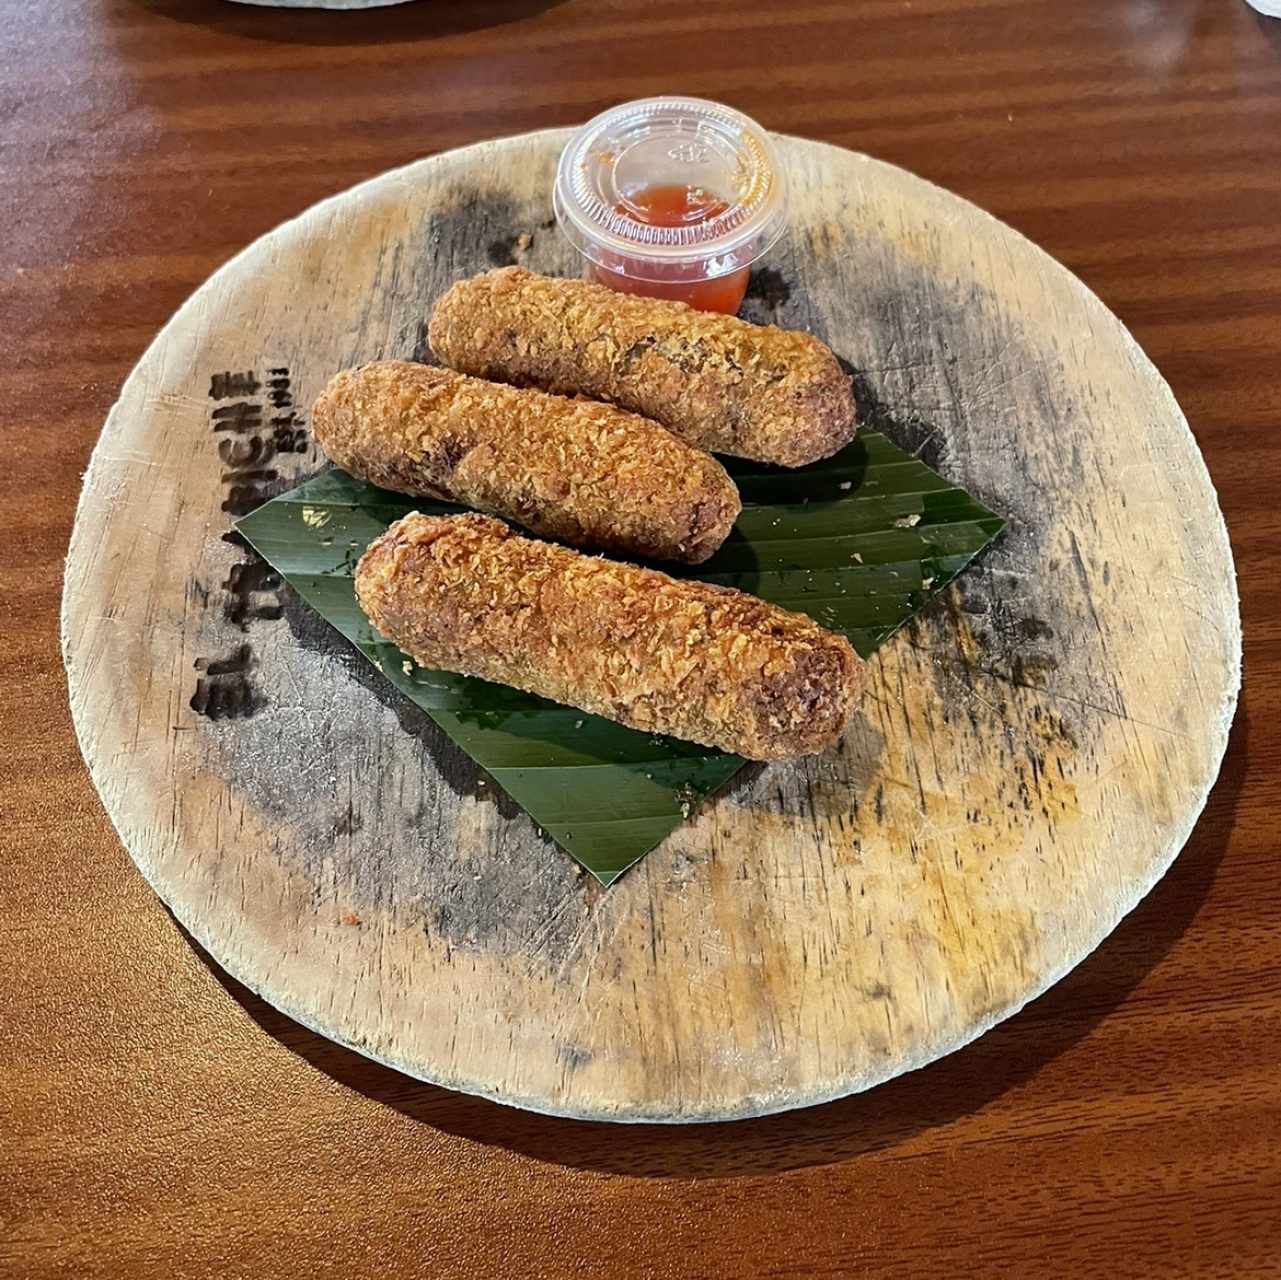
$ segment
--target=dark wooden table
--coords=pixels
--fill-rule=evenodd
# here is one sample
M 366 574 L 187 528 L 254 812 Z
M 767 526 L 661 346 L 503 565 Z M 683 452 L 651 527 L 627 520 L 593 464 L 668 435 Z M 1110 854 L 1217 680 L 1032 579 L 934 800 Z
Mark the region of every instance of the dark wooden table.
M 0 302 L 4 557 L 0 562 L 0 1275 L 19 1277 L 907 1275 L 1281 1275 L 1281 878 L 1278 874 L 1281 726 L 1281 27 L 1232 0 L 795 0 L 774 4 L 736 0 L 430 0 L 358 15 L 255 10 L 213 0 L 49 0 L 0 12 Z M 1176 867 L 1107 943 L 1050 994 L 961 1053 L 871 1093 L 808 1112 L 706 1129 L 612 1128 L 527 1115 L 418 1084 L 314 1037 L 220 975 L 189 943 L 123 853 L 84 772 L 69 723 L 57 638 L 61 569 L 83 468 L 117 388 L 158 327 L 207 273 L 248 241 L 319 198 L 419 155 L 498 134 L 579 121 L 612 101 L 677 88 L 736 103 L 772 127 L 872 152 L 963 194 L 1028 234 L 1082 276 L 1125 321 L 1168 378 L 1188 415 L 1222 497 L 1239 569 L 1246 640 L 1245 687 L 1222 778 Z

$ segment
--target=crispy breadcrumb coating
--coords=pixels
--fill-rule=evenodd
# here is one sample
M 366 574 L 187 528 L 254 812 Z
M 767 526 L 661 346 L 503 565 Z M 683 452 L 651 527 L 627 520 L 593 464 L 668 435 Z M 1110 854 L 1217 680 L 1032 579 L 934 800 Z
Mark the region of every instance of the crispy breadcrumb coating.
M 449 366 L 471 375 L 558 392 L 579 392 L 656 420 L 696 447 L 785 466 L 802 466 L 835 453 L 853 438 L 856 425 L 850 382 L 828 347 L 811 334 L 749 323 L 734 317 L 696 310 L 681 303 L 622 294 L 586 281 L 543 277 L 519 267 L 505 267 L 455 284 L 437 303 L 430 319 L 429 340 L 434 353 Z
M 388 360 L 336 375 L 317 399 L 311 416 L 315 435 L 327 455 L 347 472 L 388 489 L 457 502 L 508 517 L 540 535 L 628 555 L 698 563 L 708 558 L 727 537 L 742 507 L 737 490 L 724 468 L 707 453 L 689 446 L 653 422 L 609 405 L 519 389 L 420 364 Z
M 835 743 L 850 717 L 864 667 L 846 639 L 824 629 L 803 614 L 790 612 L 741 592 L 596 557 L 520 536 L 495 518 L 472 514 L 436 518 L 414 513 L 398 521 L 368 547 L 357 568 L 355 586 L 360 605 L 378 630 L 426 668 L 452 670 L 513 686 L 646 731 L 668 734 L 764 761 L 820 752 Z

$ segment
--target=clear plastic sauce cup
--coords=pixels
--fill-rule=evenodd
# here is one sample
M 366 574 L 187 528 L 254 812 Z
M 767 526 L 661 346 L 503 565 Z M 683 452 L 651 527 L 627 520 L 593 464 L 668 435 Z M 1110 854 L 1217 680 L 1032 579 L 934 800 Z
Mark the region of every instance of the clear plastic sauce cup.
M 584 257 L 584 275 L 616 290 L 683 301 L 701 309 L 734 313 L 743 300 L 751 265 L 771 248 L 784 228 L 787 211 L 784 176 L 771 137 L 751 118 L 727 106 L 696 98 L 666 97 L 631 101 L 606 111 L 583 126 L 568 143 L 560 157 L 554 191 L 555 212 L 562 231 Z

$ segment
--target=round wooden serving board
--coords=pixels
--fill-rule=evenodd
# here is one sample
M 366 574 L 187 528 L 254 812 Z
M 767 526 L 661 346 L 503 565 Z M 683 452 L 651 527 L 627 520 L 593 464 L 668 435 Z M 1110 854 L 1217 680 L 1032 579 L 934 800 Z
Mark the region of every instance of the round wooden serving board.
M 92 456 L 68 560 L 63 625 L 73 716 L 92 776 L 127 849 L 175 914 L 234 976 L 310 1028 L 418 1077 L 540 1111 L 617 1120 L 691 1121 L 762 1114 L 855 1092 L 953 1050 L 1023 1005 L 1088 954 L 1163 873 L 1187 837 L 1219 767 L 1239 683 L 1239 622 L 1231 550 L 1207 471 L 1169 389 L 1115 317 L 1068 272 L 1019 235 L 963 201 L 891 166 L 821 144 L 784 139 L 793 197 L 792 230 L 755 279 L 748 315 L 817 332 L 854 366 L 862 416 L 1010 519 L 1008 532 L 943 598 L 877 652 L 861 710 L 839 748 L 819 758 L 748 770 L 609 890 L 603 890 L 228 534 L 233 515 L 312 472 L 321 462 L 302 429 L 306 407 L 332 371 L 373 359 L 423 353 L 424 317 L 452 280 L 512 259 L 554 274 L 577 269 L 550 220 L 550 180 L 564 133 L 548 132 L 470 147 L 393 172 L 319 205 L 251 246 L 204 285 L 168 324 L 130 377 Z

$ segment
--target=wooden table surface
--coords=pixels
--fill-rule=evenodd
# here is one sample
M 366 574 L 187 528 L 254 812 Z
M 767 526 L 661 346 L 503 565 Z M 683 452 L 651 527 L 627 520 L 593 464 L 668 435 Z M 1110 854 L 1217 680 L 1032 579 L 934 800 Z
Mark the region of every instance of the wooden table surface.
M 1275 808 L 1281 801 L 1281 378 L 1281 28 L 1235 0 L 788 0 L 646 0 L 429 0 L 359 15 L 274 12 L 206 0 L 49 0 L 0 12 L 0 421 L 6 453 L 0 517 L 8 549 L 0 573 L 0 1275 L 30 1277 L 950 1275 L 1281 1275 L 1281 888 Z M 313 1036 L 226 979 L 191 946 L 123 852 L 87 778 L 71 731 L 57 638 L 61 572 L 82 471 L 105 415 L 131 365 L 186 294 L 243 244 L 325 195 L 425 153 L 491 136 L 582 120 L 611 101 L 675 88 L 734 102 L 772 127 L 868 151 L 954 189 L 1014 225 L 1071 267 L 1122 317 L 1174 387 L 1217 482 L 1238 562 L 1246 643 L 1244 692 L 1220 782 L 1175 868 L 1097 953 L 1044 998 L 961 1053 L 870 1093 L 807 1112 L 706 1128 L 617 1128 L 527 1115 L 413 1082 Z

